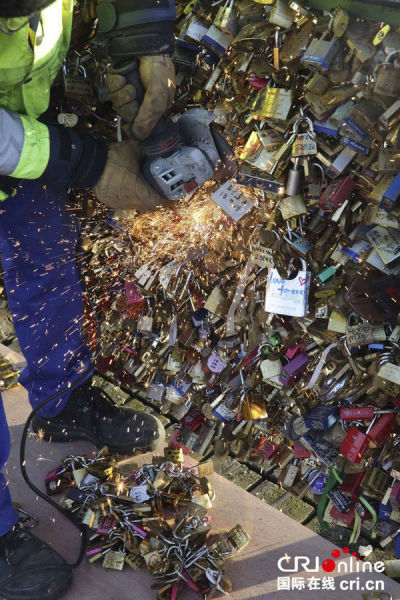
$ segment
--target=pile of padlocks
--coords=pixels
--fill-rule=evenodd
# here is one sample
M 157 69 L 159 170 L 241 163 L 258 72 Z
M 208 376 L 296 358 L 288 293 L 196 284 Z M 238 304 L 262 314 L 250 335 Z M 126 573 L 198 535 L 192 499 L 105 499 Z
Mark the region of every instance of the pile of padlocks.
M 119 460 L 118 456 L 108 454 L 107 449 L 103 449 L 96 457 L 82 456 L 67 456 L 60 466 L 50 472 L 45 479 L 46 490 L 49 495 L 65 493 L 61 505 L 75 515 L 77 521 L 86 525 L 89 530 L 89 541 L 86 552 L 90 564 L 101 559 L 104 568 L 123 570 L 125 565 L 137 570 L 145 563 L 153 578 L 152 588 L 158 589 L 157 600 L 177 600 L 180 591 L 187 586 L 204 598 L 211 598 L 215 592 L 229 593 L 232 587 L 230 581 L 223 573 L 225 558 L 242 549 L 251 539 L 240 525 L 225 533 L 209 535 L 211 529 L 207 512 L 211 507 L 214 493 L 205 475 L 213 471 L 211 460 L 191 468 L 183 468 L 183 454 L 180 450 L 165 449 L 165 457 L 153 457 L 152 463 L 139 466 Z
M 18 381 L 19 371 L 6 356 L 0 354 L 0 391 L 4 391 L 9 389 L 14 386 L 17 385 Z
M 395 555 L 400 558 L 400 454 L 396 451 L 400 424 L 400 328 L 397 321 L 400 305 L 400 32 L 399 23 L 382 23 L 379 10 L 373 22 L 338 8 L 329 13 L 284 0 L 240 0 L 224 2 L 194 0 L 187 5 L 179 2 L 175 61 L 178 87 L 174 112 L 199 105 L 214 112 L 218 126 L 237 151 L 239 166 L 238 178 L 222 184 L 206 184 L 201 191 L 169 208 L 131 220 L 93 220 L 83 227 L 87 261 L 85 277 L 100 325 L 101 348 L 96 362 L 100 372 L 113 374 L 134 391 L 141 391 L 159 410 L 179 422 L 170 445 L 191 452 L 233 453 L 239 460 L 251 461 L 266 469 L 279 465 L 281 485 L 301 495 L 315 494 L 322 529 L 328 520 L 350 528 L 352 541 L 357 541 L 362 525 L 384 544 L 396 539 Z

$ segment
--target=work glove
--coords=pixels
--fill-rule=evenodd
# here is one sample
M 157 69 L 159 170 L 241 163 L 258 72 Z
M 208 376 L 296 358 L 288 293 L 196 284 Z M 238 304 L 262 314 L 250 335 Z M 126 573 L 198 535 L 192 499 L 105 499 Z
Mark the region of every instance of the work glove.
M 163 198 L 146 182 L 141 173 L 140 162 L 140 150 L 139 143 L 133 140 L 128 140 L 120 143 L 114 143 L 110 145 L 104 171 L 94 189 L 98 200 L 110 208 L 136 210 L 140 212 L 149 212 L 154 211 L 167 201 Z
M 114 109 L 129 126 L 131 135 L 136 139 L 143 140 L 148 137 L 160 117 L 164 115 L 173 103 L 175 92 L 175 71 L 173 63 L 169 56 L 156 55 L 139 57 L 139 75 L 145 91 L 144 99 L 140 105 L 137 99 L 137 92 L 135 86 L 127 81 L 124 76 L 117 74 L 108 74 L 106 82 Z

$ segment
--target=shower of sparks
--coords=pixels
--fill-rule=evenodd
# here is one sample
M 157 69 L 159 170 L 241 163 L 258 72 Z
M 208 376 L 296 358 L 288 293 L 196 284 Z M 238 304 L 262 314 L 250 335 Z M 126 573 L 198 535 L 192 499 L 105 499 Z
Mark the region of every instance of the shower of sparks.
M 140 215 L 132 221 L 131 229 L 132 235 L 140 242 L 140 263 L 161 263 L 168 259 L 183 262 L 190 260 L 190 256 L 213 251 L 220 255 L 224 255 L 230 250 L 234 250 L 234 244 L 240 245 L 243 235 L 243 224 L 232 222 L 210 197 L 212 183 L 207 183 L 192 197 L 176 202 L 173 208 L 162 208 L 156 212 Z M 257 193 L 251 192 L 246 187 L 246 194 L 252 198 L 257 197 Z

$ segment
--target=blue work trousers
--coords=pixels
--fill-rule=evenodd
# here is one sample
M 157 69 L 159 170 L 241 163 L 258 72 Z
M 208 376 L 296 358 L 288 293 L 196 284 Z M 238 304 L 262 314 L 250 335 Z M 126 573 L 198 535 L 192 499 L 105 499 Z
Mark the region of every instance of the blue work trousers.
M 0 203 L 0 251 L 9 306 L 18 339 L 27 364 L 20 377 L 20 382 L 28 391 L 30 403 L 34 407 L 53 394 L 67 387 L 68 391 L 41 409 L 40 414 L 46 417 L 56 416 L 63 408 L 76 381 L 87 371 L 87 379 L 91 376 L 91 356 L 82 331 L 83 314 L 82 291 L 76 257 L 78 238 L 78 224 L 66 207 L 67 195 L 64 188 L 57 186 L 45 186 L 33 181 L 25 181 L 16 196 Z M 0 473 L 0 536 L 12 528 L 18 517 L 12 506 L 10 493 L 4 475 Z M 6 463 L 10 447 L 10 437 L 2 401 L 0 396 L 0 472 Z

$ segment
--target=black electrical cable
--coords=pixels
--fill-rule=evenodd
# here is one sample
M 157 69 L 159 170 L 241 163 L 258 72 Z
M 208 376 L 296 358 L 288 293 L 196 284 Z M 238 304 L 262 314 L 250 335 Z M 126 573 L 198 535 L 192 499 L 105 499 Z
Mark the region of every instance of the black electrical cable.
M 50 498 L 32 483 L 27 473 L 25 465 L 25 455 L 27 435 L 32 421 L 37 412 L 50 402 L 59 397 L 71 389 L 70 384 L 60 391 L 53 394 L 44 400 L 32 410 L 25 424 L 20 445 L 20 467 L 23 478 L 32 491 L 44 500 L 59 512 L 73 524 L 81 532 L 81 544 L 78 558 L 75 563 L 68 565 L 72 568 L 78 567 L 82 561 L 84 556 L 87 543 L 87 529 L 85 525 L 76 522 L 69 512 L 65 510 L 57 503 Z M 93 369 L 92 366 L 81 375 L 74 383 L 74 388 L 79 386 L 88 376 Z

